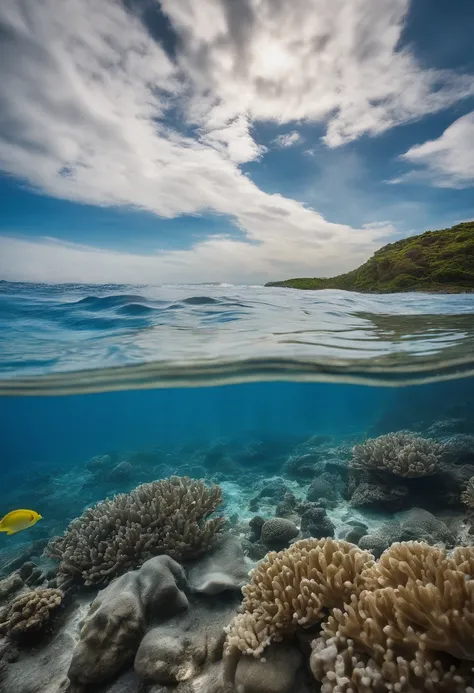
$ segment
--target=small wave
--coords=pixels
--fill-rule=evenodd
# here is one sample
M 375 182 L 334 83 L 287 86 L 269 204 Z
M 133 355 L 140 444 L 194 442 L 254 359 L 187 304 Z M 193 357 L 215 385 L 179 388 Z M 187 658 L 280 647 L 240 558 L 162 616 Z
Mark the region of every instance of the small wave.
M 188 285 L 151 287 L 65 286 L 21 285 L 2 283 L 0 295 L 0 393 L 13 394 L 30 393 L 40 389 L 83 391 L 129 387 L 169 387 L 183 385 L 273 379 L 313 380 L 338 379 L 394 385 L 434 378 L 455 378 L 474 371 L 474 295 L 407 294 L 384 296 L 355 294 L 341 291 L 301 292 L 284 289 L 210 286 L 200 295 Z
M 72 306 L 86 307 L 90 310 L 98 311 L 105 310 L 133 303 L 147 303 L 147 299 L 145 297 L 134 295 L 121 294 L 117 295 L 107 296 L 102 297 L 94 296 L 88 296 L 75 302 Z M 68 307 L 72 307 L 70 303 Z
M 182 300 L 182 303 L 189 305 L 204 305 L 215 304 L 219 303 L 219 300 L 213 298 L 208 296 L 194 296 Z
M 157 309 L 150 306 L 138 303 L 130 303 L 119 307 L 116 312 L 121 315 L 132 316 L 140 316 L 153 314 Z

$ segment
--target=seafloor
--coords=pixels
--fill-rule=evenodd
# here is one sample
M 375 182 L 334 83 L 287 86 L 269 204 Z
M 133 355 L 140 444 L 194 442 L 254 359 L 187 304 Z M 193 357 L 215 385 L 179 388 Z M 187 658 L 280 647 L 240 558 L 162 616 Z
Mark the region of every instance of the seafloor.
M 303 693 L 474 692 L 474 464 L 474 436 L 470 434 L 472 421 L 450 417 L 410 431 L 383 430 L 340 436 L 319 435 L 298 439 L 237 442 L 223 438 L 201 447 L 117 451 L 89 458 L 69 467 L 41 468 L 25 477 L 11 470 L 6 484 L 9 507 L 27 507 L 33 484 L 37 503 L 45 517 L 32 529 L 15 535 L 0 553 L 0 690 L 4 693 Z

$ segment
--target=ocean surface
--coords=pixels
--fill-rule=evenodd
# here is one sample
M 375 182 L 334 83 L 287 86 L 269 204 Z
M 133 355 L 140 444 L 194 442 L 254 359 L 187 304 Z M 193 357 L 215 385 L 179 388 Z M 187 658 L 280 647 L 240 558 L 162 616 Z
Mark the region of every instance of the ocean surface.
M 260 287 L 220 285 L 138 286 L 50 286 L 0 282 L 0 516 L 19 508 L 34 509 L 44 518 L 28 529 L 11 536 L 0 533 L 0 579 L 32 561 L 38 568 L 37 584 L 50 584 L 57 564 L 44 551 L 50 539 L 66 532 L 69 523 L 95 504 L 146 483 L 178 475 L 221 486 L 224 501 L 221 509 L 232 533 L 238 536 L 250 561 L 258 559 L 249 524 L 256 514 L 267 520 L 279 514 L 283 498 L 324 508 L 327 525 L 308 536 L 354 537 L 354 526 L 371 533 L 416 507 L 436 515 L 460 543 L 469 544 L 469 520 L 460 497 L 474 469 L 474 295 L 361 295 L 339 291 L 304 292 Z M 370 439 L 403 431 L 455 449 L 448 477 L 416 485 L 393 477 L 391 481 L 354 477 L 351 471 L 353 447 Z M 437 541 L 420 529 L 419 539 Z M 289 513 L 301 533 L 300 518 Z
M 127 286 L 36 285 L 0 282 L 0 394 L 100 391 L 125 387 L 168 387 L 254 380 L 337 380 L 386 384 L 395 381 L 412 382 L 474 373 L 474 300 L 472 295 L 430 295 L 426 294 L 364 295 L 340 291 L 303 292 L 276 288 L 225 285 Z

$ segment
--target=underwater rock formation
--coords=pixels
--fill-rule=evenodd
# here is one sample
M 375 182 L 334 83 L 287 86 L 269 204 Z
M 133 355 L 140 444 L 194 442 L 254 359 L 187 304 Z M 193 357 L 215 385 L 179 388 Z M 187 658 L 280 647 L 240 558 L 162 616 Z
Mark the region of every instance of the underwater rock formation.
M 240 586 L 247 575 L 245 559 L 235 537 L 227 536 L 206 556 L 187 565 L 187 580 L 184 568 L 168 556 L 153 557 L 137 570 L 118 577 L 99 593 L 90 606 L 90 597 L 84 602 L 85 593 L 74 599 L 61 619 L 61 627 L 52 639 L 36 650 L 26 650 L 17 662 L 5 663 L 0 689 L 4 693 L 104 693 L 137 693 L 138 689 L 156 693 L 188 693 L 192 690 L 201 690 L 207 693 L 229 693 L 222 682 L 222 659 L 225 636 L 224 628 L 235 615 L 240 599 Z M 256 690 L 251 680 L 243 692 Z M 0 660 L 3 651 L 0 641 Z
M 249 537 L 249 541 L 253 542 L 257 542 L 260 538 L 263 525 L 265 523 L 265 519 L 262 517 L 257 515 L 252 517 L 248 524 L 252 532 Z
M 146 561 L 140 569 L 122 575 L 101 591 L 93 602 L 81 630 L 79 643 L 75 648 L 68 674 L 69 679 L 73 682 L 84 684 L 96 683 L 109 679 L 132 662 L 149 623 L 157 619 L 172 616 L 188 607 L 188 599 L 178 586 L 185 581 L 184 569 L 169 556 L 159 556 Z
M 276 506 L 275 512 L 275 516 L 284 518 L 291 519 L 295 517 L 297 502 L 295 495 L 291 492 L 287 492 Z
M 338 481 L 325 472 L 312 480 L 307 492 L 306 497 L 308 501 L 314 502 L 324 498 L 324 499 L 333 500 L 337 497 L 337 487 L 334 483 Z
M 275 478 L 270 481 L 263 486 L 258 495 L 259 498 L 268 498 L 277 501 L 281 499 L 289 490 L 287 486 L 281 478 Z
M 119 577 L 101 592 L 93 603 L 83 625 L 79 642 L 74 652 L 68 674 L 74 685 L 94 685 L 110 680 L 125 667 L 133 665 L 138 682 L 146 686 L 157 686 L 159 691 L 182 690 L 176 687 L 192 680 L 197 690 L 224 693 L 220 663 L 222 659 L 225 636 L 224 628 L 235 614 L 240 598 L 240 587 L 247 575 L 244 557 L 235 537 L 229 536 L 219 544 L 211 554 L 189 566 L 186 579 L 183 567 L 167 556 L 156 557 L 143 564 L 140 569 Z
M 189 567 L 187 574 L 187 585 L 192 592 L 204 595 L 216 595 L 224 592 L 239 591 L 248 579 L 248 569 L 241 543 L 237 537 L 229 535 L 217 544 L 215 548 Z
M 353 492 L 350 501 L 352 506 L 356 508 L 366 508 L 391 512 L 396 512 L 406 507 L 409 502 L 409 491 L 407 487 L 402 485 L 397 485 L 393 486 L 363 482 L 358 485 Z
M 128 494 L 119 494 L 112 499 L 100 502 L 71 523 L 63 536 L 52 539 L 47 546 L 47 554 L 59 560 L 58 577 L 59 586 L 75 579 L 82 579 L 86 585 L 106 583 L 126 571 L 137 567 L 153 556 L 165 553 L 179 560 L 193 558 L 208 550 L 219 536 L 225 522 L 223 517 L 208 518 L 222 502 L 221 489 L 217 486 L 208 487 L 202 482 L 183 477 L 171 477 L 160 481 L 143 484 Z
M 452 530 L 441 520 L 426 510 L 419 508 L 413 508 L 409 511 L 401 513 L 388 522 L 384 523 L 378 528 L 360 538 L 358 542 L 359 547 L 371 551 L 377 558 L 396 541 L 422 541 L 429 545 L 442 544 L 449 548 L 455 546 L 456 538 Z
M 266 649 L 264 659 L 258 660 L 250 656 L 242 656 L 237 664 L 234 682 L 235 690 L 244 693 L 310 693 L 315 690 L 308 681 L 303 653 L 296 646 L 287 643 L 283 644 L 273 643 Z
M 380 527 L 368 534 L 362 535 L 357 543 L 360 548 L 370 551 L 377 558 L 394 542 L 400 540 L 401 530 L 400 523 L 395 519 L 391 521 L 383 524 Z
M 412 508 L 401 520 L 401 524 L 400 541 L 407 541 L 413 540 L 418 541 L 423 541 L 431 545 L 437 543 L 443 543 L 449 548 L 455 546 L 456 538 L 453 533 L 446 525 L 443 521 L 437 518 L 429 512 L 420 508 Z
M 291 478 L 301 480 L 308 480 L 313 478 L 314 476 L 323 472 L 325 467 L 325 463 L 321 458 L 321 452 L 311 452 L 303 454 L 297 454 L 289 457 L 285 463 L 282 470 L 284 474 Z
M 324 508 L 314 503 L 306 503 L 300 505 L 301 515 L 301 531 L 304 538 L 310 537 L 315 538 L 333 537 L 335 529 Z
M 10 575 L 6 578 L 0 581 L 0 603 L 23 587 L 23 581 L 20 575 L 15 572 Z

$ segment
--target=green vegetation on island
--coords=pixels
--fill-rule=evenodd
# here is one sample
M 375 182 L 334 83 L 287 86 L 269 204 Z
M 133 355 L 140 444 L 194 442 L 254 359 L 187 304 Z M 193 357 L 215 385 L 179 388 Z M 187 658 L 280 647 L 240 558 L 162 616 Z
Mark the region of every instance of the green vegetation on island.
M 339 289 L 351 291 L 384 293 L 414 291 L 457 293 L 474 292 L 474 221 L 459 224 L 447 229 L 427 232 L 389 244 L 381 248 L 365 263 L 355 270 L 330 278 L 299 278 L 267 283 L 266 286 L 312 290 L 325 289 Z

